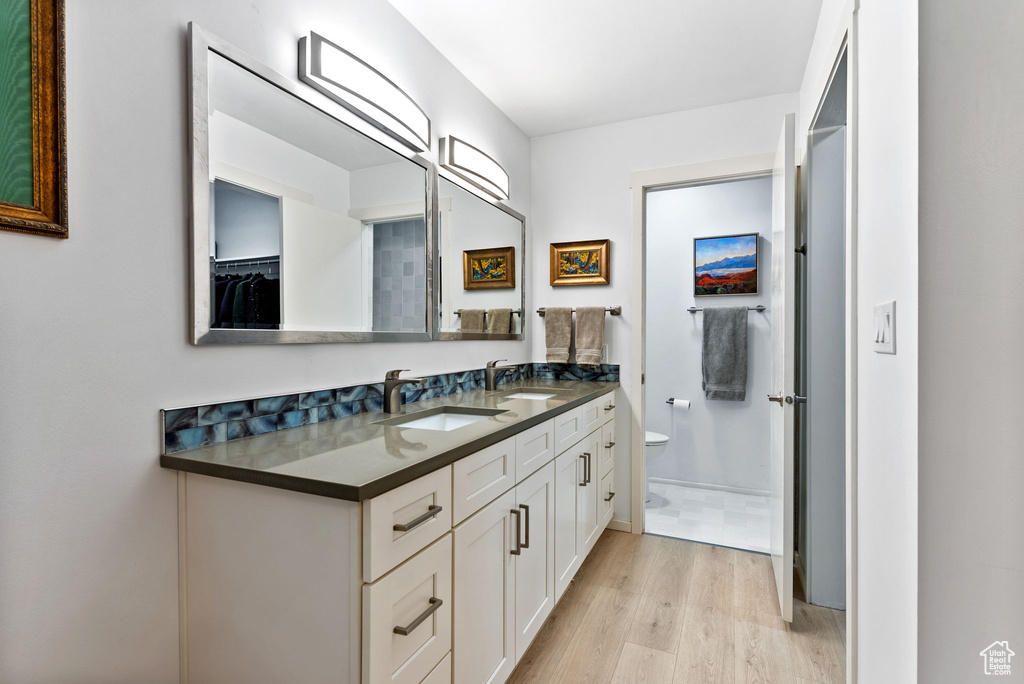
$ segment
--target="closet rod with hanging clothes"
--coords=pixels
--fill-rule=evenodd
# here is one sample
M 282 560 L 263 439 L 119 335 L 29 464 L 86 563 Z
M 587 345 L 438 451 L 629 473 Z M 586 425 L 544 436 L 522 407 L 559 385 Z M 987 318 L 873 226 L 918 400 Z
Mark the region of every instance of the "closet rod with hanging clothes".
M 755 311 L 763 313 L 763 312 L 767 311 L 766 307 L 762 305 L 759 305 L 755 307 L 747 307 L 748 311 Z M 695 314 L 698 312 L 704 311 L 703 307 L 700 308 L 691 306 L 687 310 L 690 314 Z

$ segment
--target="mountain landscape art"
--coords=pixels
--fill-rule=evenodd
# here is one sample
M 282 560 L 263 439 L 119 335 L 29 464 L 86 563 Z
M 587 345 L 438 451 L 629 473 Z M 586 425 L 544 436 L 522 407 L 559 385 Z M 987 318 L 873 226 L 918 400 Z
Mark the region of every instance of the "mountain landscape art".
M 758 294 L 758 233 L 731 236 L 704 238 L 695 238 L 694 243 L 694 261 L 695 265 L 694 286 L 694 296 Z

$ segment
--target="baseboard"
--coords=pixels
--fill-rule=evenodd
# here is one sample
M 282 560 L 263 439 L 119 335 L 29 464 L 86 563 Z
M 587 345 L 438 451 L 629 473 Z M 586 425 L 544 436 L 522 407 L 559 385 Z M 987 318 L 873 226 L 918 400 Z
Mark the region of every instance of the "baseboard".
M 714 484 L 694 482 L 654 477 L 649 477 L 649 481 L 653 483 L 668 484 L 721 491 L 768 497 L 771 493 L 767 490 L 762 490 Z
M 612 519 L 607 526 L 607 529 L 624 532 L 632 532 L 632 527 L 631 522 Z

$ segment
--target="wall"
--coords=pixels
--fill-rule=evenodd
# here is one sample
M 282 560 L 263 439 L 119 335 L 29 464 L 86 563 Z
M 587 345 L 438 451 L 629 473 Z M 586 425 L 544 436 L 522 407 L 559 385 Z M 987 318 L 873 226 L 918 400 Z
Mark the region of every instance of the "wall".
M 530 359 L 530 342 L 196 347 L 189 345 L 186 24 L 190 19 L 294 79 L 298 37 L 314 28 L 363 57 L 404 87 L 433 118 L 435 137 L 454 133 L 488 151 L 507 168 L 518 191 L 510 204 L 530 215 L 530 146 L 525 136 L 426 42 L 385 0 L 297 0 L 286 3 L 269 0 L 170 0 L 159 3 L 99 0 L 67 4 L 68 126 L 71 239 L 65 242 L 7 232 L 0 239 L 0 376 L 0 682 L 178 682 L 177 518 L 176 475 L 157 466 L 161 444 L 158 409 L 382 380 L 385 371 L 401 364 L 422 375 L 481 366 L 488 358 Z
M 917 682 L 918 531 L 918 357 L 917 353 L 918 249 L 918 3 L 883 0 L 860 0 L 856 18 L 855 56 L 852 62 L 858 96 L 851 111 L 857 169 L 857 383 L 857 554 L 857 669 L 860 682 Z M 854 3 L 844 0 L 825 0 L 801 91 L 801 125 L 806 128 L 826 84 Z M 874 304 L 897 300 L 899 353 L 895 356 L 874 354 L 870 332 Z
M 532 139 L 532 180 L 533 210 L 528 220 L 532 305 L 528 304 L 530 312 L 537 306 L 623 306 L 623 316 L 606 319 L 607 362 L 622 364 L 622 386 L 628 389 L 634 370 L 628 364 L 632 327 L 641 324 L 629 307 L 632 294 L 631 205 L 628 178 L 630 172 L 771 152 L 775 150 L 784 115 L 798 108 L 795 93 L 628 121 Z M 611 242 L 610 285 L 551 288 L 549 281 L 549 242 L 610 238 Z M 630 520 L 630 474 L 628 449 L 620 450 L 615 472 L 619 494 L 615 500 L 615 520 Z M 544 353 L 543 326 L 537 325 L 530 334 L 538 360 Z M 618 443 L 630 443 L 630 421 L 617 420 Z
M 722 486 L 742 490 L 754 490 L 766 494 L 769 487 L 769 422 L 772 405 L 763 398 L 770 393 L 771 345 L 771 176 L 744 181 L 685 187 L 648 193 L 647 200 L 647 229 L 646 428 L 671 437 L 662 457 L 648 464 L 647 477 Z M 746 399 L 742 402 L 705 400 L 702 388 L 703 315 L 685 313 L 686 306 L 704 307 L 765 305 L 768 313 L 748 312 L 748 379 Z M 693 297 L 693 238 L 759 232 L 759 294 L 736 297 Z M 688 413 L 665 403 L 669 396 L 692 401 Z
M 1007 0 L 978 3 L 949 1 L 920 3 L 920 372 L 919 550 L 918 681 L 951 684 L 988 681 L 979 652 L 998 639 L 1017 652 L 1008 681 L 1024 681 L 1024 458 L 1024 422 L 1020 421 L 1024 397 L 1024 290 L 1021 285 L 1024 227 L 1024 133 L 1018 123 L 1024 97 L 1019 74 L 1024 52 L 1018 29 L 1024 25 L 1024 4 Z M 897 345 L 902 345 L 903 313 L 898 310 Z

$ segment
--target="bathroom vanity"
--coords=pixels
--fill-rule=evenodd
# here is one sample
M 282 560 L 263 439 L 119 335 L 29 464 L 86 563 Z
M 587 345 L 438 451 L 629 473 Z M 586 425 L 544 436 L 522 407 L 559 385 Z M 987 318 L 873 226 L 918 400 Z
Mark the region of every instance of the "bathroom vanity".
M 161 456 L 162 466 L 179 470 L 179 500 L 182 682 L 227 682 L 498 683 L 506 680 L 613 516 L 616 382 L 532 380 L 502 385 L 498 391 L 476 390 L 407 405 L 401 414 L 367 413 Z

